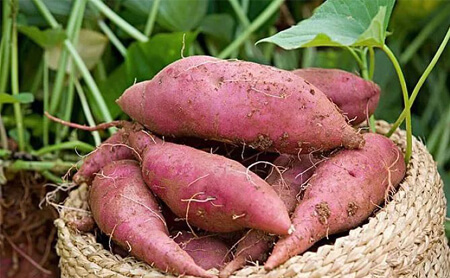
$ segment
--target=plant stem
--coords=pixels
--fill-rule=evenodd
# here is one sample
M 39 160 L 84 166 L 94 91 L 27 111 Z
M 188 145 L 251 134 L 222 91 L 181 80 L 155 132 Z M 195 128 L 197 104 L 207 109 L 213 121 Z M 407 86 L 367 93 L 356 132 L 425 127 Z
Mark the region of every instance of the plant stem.
M 49 112 L 54 113 L 60 103 L 60 100 L 63 87 L 64 77 L 66 76 L 66 72 L 68 60 L 69 57 L 66 49 L 63 46 L 59 60 L 58 69 L 53 89 Z M 79 1 L 75 1 L 73 8 L 70 15 L 67 27 L 66 32 L 68 39 L 65 40 L 73 41 L 75 30 L 77 25 L 78 18 L 83 17 L 86 4 L 86 0 L 81 0 Z M 42 9 L 47 9 L 44 5 Z M 50 12 L 47 13 L 51 16 Z M 34 0 L 37 1 L 42 1 L 40 0 Z
M 33 2 L 41 14 L 50 26 L 52 29 L 58 28 L 59 24 L 51 14 L 49 10 L 46 8 L 44 3 L 40 0 L 33 0 Z
M 64 182 L 61 178 L 55 175 L 48 171 L 42 171 L 41 173 L 46 179 L 58 184 Z
M 144 42 L 148 41 L 148 38 L 138 30 L 123 19 L 119 16 L 104 3 L 100 0 L 90 0 L 90 2 L 94 5 L 107 17 L 130 36 L 139 41 Z
M 242 25 L 246 28 L 249 26 L 250 26 L 250 22 L 243 10 L 241 6 L 238 2 L 237 0 L 228 0 L 233 9 Z
M 1 41 L 0 39 L 0 64 L 2 64 L 3 58 L 3 54 L 5 46 L 5 39 L 3 38 L 4 36 L 2 35 Z M 2 33 L 3 34 L 5 34 L 4 33 L 2 29 Z
M 373 47 L 369 47 L 369 75 L 368 79 L 371 80 L 373 80 L 373 78 L 375 67 L 375 53 Z
M 90 152 L 94 150 L 96 148 L 89 144 L 79 141 L 68 141 L 70 142 L 66 142 L 52 145 L 45 147 L 42 148 L 32 153 L 35 154 L 33 155 L 39 156 L 55 151 L 62 150 L 73 149 L 77 148 L 84 152 Z
M 75 80 L 75 87 L 77 91 L 82 107 L 85 116 L 90 127 L 95 126 L 96 126 L 96 124 L 91 113 L 88 102 L 85 95 L 82 87 L 78 81 L 79 80 Z M 92 134 L 94 138 L 95 144 L 98 147 L 101 143 L 101 139 L 98 131 L 93 131 Z
M 415 100 L 422 86 L 430 73 L 433 69 L 439 59 L 445 48 L 450 38 L 450 27 L 447 31 L 446 35 L 440 45 L 432 60 L 423 73 L 420 78 L 413 90 L 410 101 L 408 101 L 409 105 L 405 107 L 403 111 L 390 130 L 386 136 L 391 136 L 395 131 L 402 123 L 404 119 L 408 117 L 406 113 L 410 111 L 411 107 Z
M 43 65 L 43 111 L 48 111 L 49 107 L 49 80 L 48 59 L 48 54 L 47 50 L 44 50 Z M 47 146 L 49 142 L 49 128 L 48 121 L 45 121 L 46 116 L 43 116 L 43 146 Z
M 4 126 L 2 117 L 0 112 L 0 132 L 1 146 L 3 150 L 8 150 L 8 147 L 7 134 Z
M 407 144 L 405 156 L 405 161 L 408 165 L 412 152 L 412 132 L 411 117 L 411 113 L 409 103 L 409 98 L 408 91 L 405 79 L 399 63 L 394 54 L 387 45 L 383 45 L 382 49 L 386 54 L 391 61 L 395 69 L 398 76 L 402 91 L 404 103 L 406 114 L 406 120 Z
M 347 47 L 344 47 L 348 50 L 355 59 L 357 63 L 361 70 L 364 67 L 361 58 L 352 47 L 345 46 Z
M 240 22 L 237 27 L 234 36 L 235 40 L 246 28 L 247 30 L 250 25 L 250 22 L 247 17 L 248 5 L 248 3 L 244 3 L 242 4 L 247 6 L 245 7 L 241 7 L 237 0 L 228 0 L 233 9 L 237 16 Z M 252 47 L 253 46 L 251 40 L 246 40 L 245 43 L 245 50 L 251 53 L 247 53 L 248 56 L 255 56 L 255 54 Z M 239 50 L 239 48 L 237 48 L 228 56 L 233 58 L 238 56 Z
M 250 0 L 242 0 L 242 10 L 244 14 L 247 14 L 249 8 Z
M 224 59 L 226 58 L 236 49 L 255 31 L 275 13 L 279 8 L 282 4 L 284 0 L 273 0 L 270 4 L 249 26 L 245 31 L 241 33 L 238 37 L 219 54 L 218 57 Z
M 2 18 L 3 16 L 2 29 L 2 38 L 3 50 L 0 54 L 2 57 L 2 66 L 0 72 L 0 92 L 6 92 L 7 81 L 9 74 L 9 66 L 11 57 L 10 56 L 11 34 L 12 18 L 10 1 L 5 1 L 1 4 L 3 4 L 3 11 Z
M 126 56 L 126 52 L 127 52 L 126 48 L 117 37 L 113 32 L 103 20 L 99 20 L 98 23 L 99 26 L 102 31 L 104 32 L 111 42 L 117 49 L 121 54 L 124 58 Z
M 158 11 L 160 0 L 154 0 L 152 6 L 144 31 L 145 36 L 150 37 L 156 20 L 156 16 Z
M 8 168 L 8 170 L 15 171 L 25 170 L 32 171 L 37 171 L 41 172 L 42 171 L 51 170 L 55 172 L 63 172 L 75 166 L 77 164 L 74 162 L 66 162 L 58 160 L 56 161 L 29 161 L 17 160 L 11 164 Z
M 12 152 L 10 150 L 4 149 L 0 149 L 0 158 L 4 160 L 8 159 L 10 156 Z
M 450 10 L 450 5 L 448 2 L 445 7 L 441 10 L 439 14 L 431 19 L 428 24 L 424 27 L 414 40 L 410 42 L 408 46 L 400 56 L 399 60 L 401 64 L 406 64 L 414 55 L 426 40 L 433 32 L 437 27 L 441 26 L 442 23 L 449 18 Z
M 72 114 L 73 109 L 74 93 L 74 87 L 75 73 L 76 75 L 75 69 L 72 69 L 70 73 L 69 83 L 68 88 L 67 94 L 66 105 L 62 118 L 62 119 L 66 121 L 70 121 L 70 117 Z M 60 143 L 67 135 L 69 128 L 70 127 L 64 126 L 63 125 L 61 132 L 57 134 L 56 143 Z M 74 65 L 71 67 L 74 68 Z
M 53 87 L 49 110 L 46 110 L 53 114 L 54 114 L 60 104 L 61 96 L 63 89 L 64 83 L 64 79 L 66 75 L 66 71 L 69 58 L 66 48 L 62 47 L 60 57 L 59 56 L 58 68 L 55 79 Z M 69 18 L 66 31 L 67 38 L 65 41 L 73 40 L 76 32 L 75 31 L 76 27 L 81 25 L 81 23 L 77 24 L 80 18 L 82 19 L 84 12 L 86 4 L 86 0 L 82 0 L 80 1 L 75 1 L 71 12 Z M 34 4 L 39 5 L 39 9 L 46 19 L 53 29 L 59 28 L 59 26 L 54 18 L 48 10 L 41 0 L 34 0 Z M 46 117 L 44 117 L 44 126 L 49 126 L 49 119 Z M 56 140 L 59 141 L 60 137 L 57 132 Z
M 361 69 L 361 73 L 362 77 L 366 80 L 370 80 L 369 77 L 369 75 L 367 63 L 367 48 L 365 48 L 363 52 L 362 50 L 360 53 Z
M 31 85 L 30 90 L 31 93 L 36 93 L 41 86 L 43 81 L 44 62 L 44 59 L 42 58 L 39 64 L 39 66 L 36 72 Z M 45 53 L 45 50 L 44 51 Z
M 367 64 L 367 52 L 370 48 L 366 48 L 362 51 L 360 51 L 360 59 L 361 63 L 360 65 L 361 73 L 362 77 L 366 80 L 371 80 L 371 79 Z M 375 133 L 376 131 L 376 120 L 374 115 L 371 115 L 368 120 L 369 127 L 371 132 Z M 372 60 L 370 65 L 371 66 L 372 66 L 373 62 Z M 351 50 L 351 48 L 348 49 Z
M 63 114 L 63 118 L 69 120 L 72 113 L 73 108 L 74 92 L 74 83 L 73 81 L 77 73 L 76 72 L 75 67 L 72 62 L 70 65 L 69 76 L 68 90 L 65 96 L 65 108 L 62 112 Z M 78 16 L 75 23 L 69 31 L 71 32 L 69 39 L 71 41 L 76 45 L 78 41 L 82 23 L 83 21 L 83 17 Z M 62 129 L 57 129 L 55 141 L 56 144 L 62 143 L 61 142 L 68 132 L 68 127 L 63 125 Z M 68 52 L 64 47 L 64 51 Z M 68 63 L 72 60 L 68 59 Z M 48 121 L 47 117 L 46 118 Z
M 18 4 L 18 0 L 13 0 L 13 4 L 12 13 L 13 15 L 11 49 L 11 79 L 12 95 L 19 95 L 19 89 L 18 56 L 18 45 L 17 22 Z M 13 105 L 15 118 L 18 137 L 18 143 L 20 151 L 25 151 L 25 147 L 24 130 L 23 121 L 20 103 L 14 103 Z
M 73 45 L 67 38 L 64 42 L 64 44 L 74 60 L 75 63 L 82 75 L 86 83 L 98 104 L 104 121 L 112 121 L 112 117 L 100 92 L 92 76 L 84 63 Z M 108 130 L 112 133 L 116 132 L 113 127 Z M 37 1 L 42 1 L 40 0 L 34 0 Z M 45 10 L 47 8 L 44 6 Z
M 112 117 L 100 91 L 86 66 L 72 44 L 66 40 L 64 43 L 69 52 L 72 56 L 75 63 L 82 75 L 86 83 L 94 97 L 98 105 L 104 121 L 108 122 L 112 121 Z M 115 129 L 109 129 L 113 134 Z

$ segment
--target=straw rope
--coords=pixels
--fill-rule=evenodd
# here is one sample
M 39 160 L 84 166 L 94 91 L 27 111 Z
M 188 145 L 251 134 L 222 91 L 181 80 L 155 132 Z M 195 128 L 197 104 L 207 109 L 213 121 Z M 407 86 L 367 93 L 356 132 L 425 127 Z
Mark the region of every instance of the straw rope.
M 404 180 L 390 202 L 369 219 L 368 223 L 350 231 L 348 235 L 340 237 L 331 245 L 323 245 L 314 252 L 307 252 L 300 256 L 293 257 L 280 267 L 267 273 L 261 266 L 249 266 L 236 272 L 232 277 L 347 277 L 351 278 L 368 277 L 450 277 L 450 252 L 444 232 L 446 202 L 443 190 L 443 183 L 437 171 L 435 163 L 423 144 L 414 138 L 413 143 L 413 155 Z M 70 227 L 70 221 L 84 213 L 70 208 L 88 210 L 86 184 L 71 192 L 60 214 L 60 218 L 55 221 L 58 231 L 57 251 L 60 257 L 61 277 L 174 277 L 163 273 L 131 257 L 123 258 L 112 254 L 96 241 L 95 234 L 78 232 Z M 404 131 L 399 130 L 390 138 L 404 150 L 406 144 Z M 389 129 L 389 124 L 379 121 L 376 126 L 379 133 L 386 133 Z

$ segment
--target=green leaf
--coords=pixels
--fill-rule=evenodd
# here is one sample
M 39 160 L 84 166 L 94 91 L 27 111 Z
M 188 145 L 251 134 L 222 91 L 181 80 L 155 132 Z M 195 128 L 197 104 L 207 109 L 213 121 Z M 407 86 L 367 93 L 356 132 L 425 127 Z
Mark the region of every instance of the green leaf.
M 34 101 L 34 97 L 33 94 L 29 93 L 20 93 L 17 95 L 12 95 L 5 93 L 0 93 L 0 104 L 7 103 L 20 103 L 24 104 L 31 103 Z
M 34 26 L 27 26 L 21 25 L 23 26 L 18 26 L 18 31 L 27 36 L 36 43 L 43 48 L 50 48 L 55 46 L 63 42 L 66 37 L 65 31 L 59 28 L 57 29 L 51 29 L 41 30 Z
M 108 42 L 108 38 L 101 33 L 88 29 L 81 29 L 79 34 L 78 41 L 76 45 L 76 49 L 86 66 L 89 70 L 93 69 L 100 60 L 102 56 Z M 59 45 L 49 49 L 49 58 L 48 62 L 49 68 L 53 70 L 57 70 L 59 65 L 59 59 L 62 51 L 63 45 Z M 72 69 L 72 63 L 68 63 L 66 67 L 66 72 L 69 73 Z
M 41 0 L 43 3 L 60 24 L 65 25 L 72 8 L 74 1 L 72 0 Z M 35 5 L 32 0 L 19 0 L 19 13 L 23 15 L 26 19 L 27 25 L 49 26 L 47 22 Z M 83 17 L 84 20 L 91 20 L 95 19 L 99 17 L 99 11 L 92 5 L 87 5 L 85 13 Z
M 302 47 L 327 46 L 370 46 L 383 47 L 386 35 L 386 30 L 395 0 L 328 0 L 318 8 L 311 17 L 288 29 L 280 32 L 270 37 L 263 39 L 257 42 L 269 42 L 274 43 L 285 49 L 294 49 Z
M 12 138 L 13 140 L 17 142 L 19 141 L 18 137 L 18 133 L 17 128 L 13 128 L 8 131 L 8 136 Z M 26 146 L 29 146 L 30 144 L 30 138 L 31 136 L 28 130 L 25 129 L 24 132 L 24 139 Z
M 183 33 L 162 33 L 154 36 L 147 42 L 133 42 L 127 50 L 126 61 L 113 71 L 104 82 L 100 83 L 100 89 L 103 93 L 106 102 L 113 118 L 115 118 L 121 114 L 121 109 L 116 105 L 115 101 L 127 88 L 137 82 L 151 79 L 155 75 L 162 69 L 169 64 L 181 58 L 181 53 L 183 38 Z M 191 44 L 195 39 L 198 33 L 186 33 L 185 42 L 185 56 L 188 52 Z M 94 106 L 93 112 L 96 117 L 98 117 L 97 111 Z M 90 103 L 96 103 L 91 101 Z
M 208 0 L 193 0 L 185 1 L 187 0 L 169 1 L 165 0 L 160 2 L 157 19 L 157 23 L 166 29 L 172 31 L 188 31 L 192 30 L 198 26 L 203 18 L 206 14 L 208 6 Z
M 222 41 L 231 41 L 233 37 L 234 30 L 234 26 L 235 22 L 232 16 L 228 14 L 212 14 L 205 17 L 202 21 L 199 27 L 200 31 L 203 33 L 213 37 Z
M 153 0 L 145 0 L 147 1 L 139 0 L 123 0 L 122 2 L 122 6 L 127 9 L 131 12 L 140 16 L 142 16 L 147 18 L 153 4 Z

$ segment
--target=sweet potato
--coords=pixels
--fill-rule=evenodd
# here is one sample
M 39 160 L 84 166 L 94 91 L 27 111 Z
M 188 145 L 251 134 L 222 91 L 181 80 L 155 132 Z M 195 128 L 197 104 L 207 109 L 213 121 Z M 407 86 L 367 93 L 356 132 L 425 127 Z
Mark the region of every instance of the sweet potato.
M 136 257 L 162 270 L 176 274 L 186 274 L 204 277 L 213 277 L 194 262 L 192 258 L 169 237 L 166 225 L 157 202 L 142 179 L 141 171 L 138 162 L 130 160 L 115 161 L 102 168 L 93 180 L 90 192 L 89 202 L 94 219 L 101 230 L 108 235 L 123 248 L 127 250 Z
M 144 181 L 157 196 L 164 201 L 177 216 L 185 218 L 187 223 L 208 231 L 219 232 L 229 232 L 249 228 L 254 228 L 281 235 L 288 234 L 291 224 L 286 208 L 276 193 L 266 182 L 237 162 L 224 157 L 195 149 L 187 146 L 157 141 L 149 134 L 143 131 L 129 133 L 129 144 L 139 153 Z
M 265 264 L 265 268 L 269 270 L 283 263 L 289 258 L 305 251 L 319 240 L 329 235 L 349 230 L 359 225 L 369 217 L 377 206 L 385 200 L 389 193 L 403 178 L 405 174 L 405 164 L 403 155 L 396 145 L 386 137 L 376 134 L 371 133 L 363 135 L 367 143 L 362 150 L 343 150 L 322 163 L 317 167 L 314 175 L 309 182 L 302 201 L 298 205 L 293 215 L 293 221 L 296 229 L 294 233 L 278 241 L 271 255 Z
M 362 122 L 375 112 L 380 96 L 380 89 L 378 85 L 371 81 L 362 78 L 352 73 L 337 69 L 307 68 L 294 70 L 293 73 L 303 78 L 315 86 L 320 90 L 336 104 L 351 122 L 351 124 L 356 125 Z
M 126 139 L 126 135 L 123 130 L 119 130 L 118 132 L 114 134 L 105 141 L 93 152 L 88 155 L 84 160 L 83 164 L 74 176 L 73 181 L 78 184 L 85 182 L 90 184 L 95 174 L 104 166 L 112 161 L 116 161 L 124 159 L 132 159 L 134 158 L 132 150 L 125 145 Z
M 288 155 L 281 155 L 273 162 L 282 171 L 282 179 L 278 171 L 273 170 L 271 174 L 266 180 L 272 186 L 283 201 L 290 213 L 293 212 L 298 202 L 298 196 L 302 187 L 314 173 L 315 166 L 321 161 L 309 155 L 292 156 Z M 220 272 L 219 277 L 224 278 L 230 276 L 233 272 L 242 267 L 249 261 L 258 261 L 263 262 L 267 257 L 267 255 L 275 240 L 275 237 L 258 230 L 251 230 L 243 236 L 237 247 L 234 259 L 225 266 Z
M 138 83 L 127 89 L 117 102 L 125 113 L 152 131 L 161 135 L 198 137 L 232 143 L 244 144 L 257 149 L 293 154 L 308 153 L 314 150 L 329 150 L 341 146 L 352 149 L 361 147 L 364 143 L 362 136 L 349 126 L 334 104 L 317 88 L 291 72 L 249 62 L 223 60 L 206 56 L 192 56 L 177 61 L 166 67 L 151 80 Z
M 175 242 L 177 242 L 181 248 L 187 252 L 193 259 L 198 265 L 207 270 L 213 268 L 219 269 L 226 263 L 230 260 L 231 254 L 228 250 L 228 246 L 223 242 L 216 236 L 212 235 L 204 235 L 196 237 L 193 234 L 186 231 L 179 231 L 173 238 Z
M 282 178 L 278 171 L 273 170 L 266 180 L 278 194 L 286 206 L 289 213 L 293 212 L 299 200 L 299 194 L 310 178 L 313 174 L 316 166 L 321 162 L 321 159 L 317 158 L 312 155 L 304 155 L 294 156 L 282 154 L 273 163 L 282 171 Z

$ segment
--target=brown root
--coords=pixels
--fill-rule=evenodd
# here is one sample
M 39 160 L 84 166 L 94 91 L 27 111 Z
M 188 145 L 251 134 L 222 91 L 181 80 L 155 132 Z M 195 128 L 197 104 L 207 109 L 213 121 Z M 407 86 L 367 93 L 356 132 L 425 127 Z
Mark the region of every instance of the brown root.
M 129 122 L 122 120 L 112 121 L 108 123 L 103 123 L 96 126 L 90 127 L 91 126 L 82 125 L 66 121 L 65 121 L 54 116 L 53 116 L 46 111 L 45 110 L 44 114 L 46 117 L 53 121 L 63 125 L 66 126 L 86 131 L 95 131 L 107 129 L 113 127 L 124 127 L 130 124 Z

